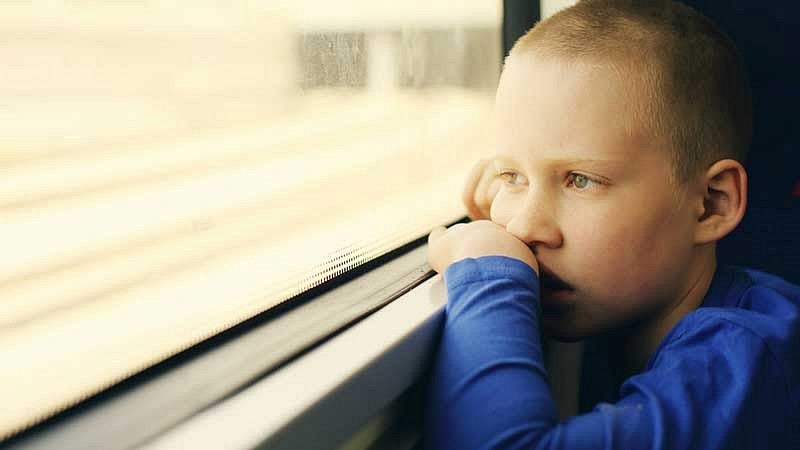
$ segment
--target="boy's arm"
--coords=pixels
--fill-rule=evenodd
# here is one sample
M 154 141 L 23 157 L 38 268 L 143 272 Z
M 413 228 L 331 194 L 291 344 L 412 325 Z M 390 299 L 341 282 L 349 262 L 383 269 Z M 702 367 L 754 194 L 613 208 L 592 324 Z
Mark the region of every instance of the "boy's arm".
M 538 277 L 531 268 L 500 256 L 486 256 L 476 259 L 464 259 L 450 266 L 445 273 L 448 295 L 445 324 L 431 376 L 426 414 L 425 447 L 432 450 L 479 448 L 533 448 L 535 438 L 557 425 L 557 413 L 548 389 L 541 348 L 538 323 Z
M 425 447 L 432 450 L 465 449 L 518 449 L 553 448 L 574 449 L 623 448 L 603 444 L 605 432 L 601 421 L 576 421 L 567 427 L 559 424 L 556 409 L 549 390 L 542 354 L 539 327 L 539 283 L 537 275 L 530 267 L 516 260 L 501 256 L 488 256 L 475 259 L 464 259 L 448 267 L 445 276 L 448 292 L 445 325 L 431 376 L 426 414 Z M 626 448 L 648 448 L 648 445 L 634 445 Z
M 788 427 L 782 420 L 792 415 L 778 407 L 784 403 L 785 387 L 773 376 L 780 370 L 767 352 L 754 348 L 764 344 L 759 339 L 726 322 L 714 323 L 716 338 L 710 343 L 707 337 L 687 333 L 668 347 L 660 350 L 656 367 L 627 381 L 622 389 L 622 399 L 616 404 L 601 404 L 591 412 L 560 423 L 547 384 L 539 336 L 538 281 L 532 267 L 499 255 L 460 260 L 448 268 L 445 275 L 448 291 L 445 325 L 433 368 L 426 414 L 425 444 L 428 449 L 647 449 L 762 448 L 761 444 L 786 444 L 779 431 Z M 732 356 L 731 348 L 740 354 Z

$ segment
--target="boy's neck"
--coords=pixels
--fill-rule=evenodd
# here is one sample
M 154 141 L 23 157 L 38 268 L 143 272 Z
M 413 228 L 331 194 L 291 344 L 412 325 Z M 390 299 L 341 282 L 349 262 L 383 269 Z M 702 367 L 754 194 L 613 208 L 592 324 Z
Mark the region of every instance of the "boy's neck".
M 608 335 L 609 341 L 609 362 L 615 377 L 621 382 L 633 375 L 643 371 L 651 357 L 661 342 L 675 325 L 685 316 L 699 307 L 702 303 L 711 285 L 717 265 L 714 246 L 700 250 L 693 263 L 695 269 L 689 272 L 693 274 L 682 291 L 682 295 L 675 301 L 663 308 L 660 313 L 645 321 L 640 322 Z

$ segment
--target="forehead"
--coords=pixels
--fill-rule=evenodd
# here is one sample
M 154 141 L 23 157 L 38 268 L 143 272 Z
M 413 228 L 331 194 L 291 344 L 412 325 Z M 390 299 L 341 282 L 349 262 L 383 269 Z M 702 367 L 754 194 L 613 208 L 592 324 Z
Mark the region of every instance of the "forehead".
M 654 146 L 642 115 L 647 109 L 645 92 L 630 71 L 620 66 L 539 56 L 535 54 L 512 55 L 507 61 L 497 90 L 498 136 L 498 155 L 521 159 L 549 160 L 578 159 L 620 160 L 633 163 L 644 148 Z

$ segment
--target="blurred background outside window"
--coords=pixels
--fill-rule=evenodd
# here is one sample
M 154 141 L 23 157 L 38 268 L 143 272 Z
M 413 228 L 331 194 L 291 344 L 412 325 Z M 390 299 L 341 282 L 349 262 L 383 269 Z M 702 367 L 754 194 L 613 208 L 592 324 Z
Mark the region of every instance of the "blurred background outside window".
M 0 2 L 0 302 L 0 399 L 0 439 L 7 437 L 127 377 L 360 264 L 427 234 L 431 228 L 464 216 L 459 197 L 464 177 L 476 159 L 493 153 L 493 96 L 501 65 L 499 0 L 380 0 L 307 0 L 124 2 L 84 1 Z

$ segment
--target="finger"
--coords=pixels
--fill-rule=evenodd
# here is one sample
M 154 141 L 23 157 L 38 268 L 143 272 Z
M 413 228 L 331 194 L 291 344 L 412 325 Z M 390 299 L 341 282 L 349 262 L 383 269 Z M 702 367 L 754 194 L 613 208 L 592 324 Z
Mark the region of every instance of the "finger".
M 486 168 L 478 186 L 475 196 L 475 206 L 478 212 L 478 216 L 473 218 L 474 220 L 479 219 L 490 219 L 490 214 L 491 206 L 500 186 L 500 180 L 493 171 Z
M 502 181 L 499 177 L 492 178 L 491 183 L 487 191 L 488 203 L 490 207 L 498 193 L 501 187 Z
M 466 203 L 473 201 L 474 193 L 482 178 L 485 167 L 488 163 L 488 160 L 483 159 L 475 163 L 471 169 L 464 186 L 462 193 L 462 199 Z
M 474 213 L 475 217 L 471 217 L 473 221 L 485 219 L 490 221 L 491 217 L 491 209 L 495 198 L 501 187 L 501 181 L 498 177 L 487 177 L 487 186 L 481 188 L 480 193 L 480 197 L 476 197 L 475 204 L 476 212 Z
M 434 228 L 431 232 L 428 237 L 428 244 L 432 244 L 433 243 L 441 237 L 447 230 L 445 227 L 439 226 L 441 227 Z
M 477 162 L 472 168 L 468 176 L 462 192 L 462 201 L 467 209 L 469 217 L 473 219 L 481 218 L 482 214 L 481 210 L 476 202 L 476 193 L 479 192 L 481 183 L 485 178 L 484 174 L 489 163 L 489 159 L 484 159 Z

